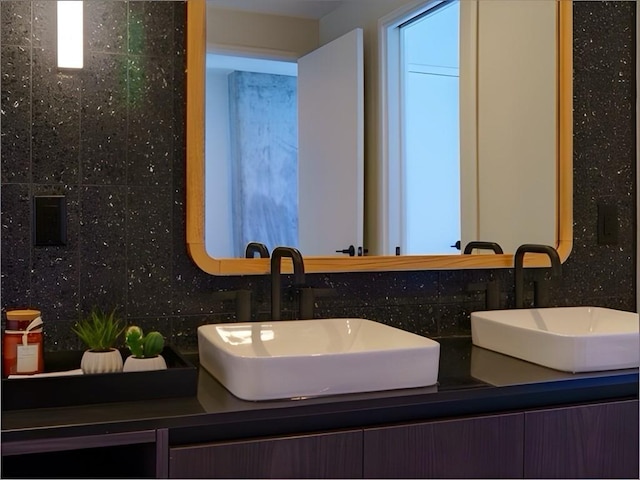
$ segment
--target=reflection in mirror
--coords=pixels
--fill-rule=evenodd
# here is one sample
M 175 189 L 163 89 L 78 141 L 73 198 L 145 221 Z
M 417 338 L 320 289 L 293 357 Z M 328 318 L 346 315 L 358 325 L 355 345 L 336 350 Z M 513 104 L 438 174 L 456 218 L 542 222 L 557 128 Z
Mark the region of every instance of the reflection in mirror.
M 300 2 L 310 4 L 339 4 L 338 9 L 316 22 L 318 44 L 336 37 L 354 27 L 363 27 L 365 41 L 372 42 L 365 50 L 365 87 L 367 139 L 367 201 L 366 234 L 369 256 L 349 258 L 305 255 L 305 265 L 308 272 L 323 271 L 396 270 L 432 268 L 512 267 L 513 255 L 429 255 L 393 256 L 397 242 L 390 238 L 389 215 L 393 202 L 389 194 L 394 173 L 391 160 L 394 144 L 393 130 L 399 127 L 384 98 L 389 79 L 377 71 L 378 53 L 382 60 L 387 49 L 382 24 L 406 4 L 414 2 L 378 0 L 367 3 L 367 10 L 359 2 Z M 189 0 L 188 23 L 188 156 L 187 241 L 190 253 L 197 264 L 206 271 L 216 274 L 263 273 L 268 271 L 268 264 L 261 259 L 219 258 L 205 250 L 203 163 L 204 151 L 204 84 L 205 28 L 202 22 L 205 6 L 202 0 Z M 554 149 L 556 181 L 552 181 L 552 189 L 559 194 L 553 199 L 554 211 L 551 215 L 555 229 L 553 241 L 564 260 L 568 255 L 571 245 L 571 26 L 571 6 L 569 1 L 560 1 L 559 6 L 558 36 L 554 48 L 557 53 L 558 73 L 554 91 L 558 122 L 554 132 L 557 139 Z M 288 51 L 290 58 L 300 57 L 315 46 L 299 39 L 294 43 L 304 51 L 273 43 L 249 44 L 248 48 L 263 54 Z M 486 180 L 488 190 L 502 181 L 494 176 L 496 172 L 484 172 L 480 161 L 475 163 L 476 184 Z M 490 137 L 491 129 L 484 133 L 480 129 L 469 135 L 478 148 L 477 157 L 482 158 L 483 138 Z M 227 11 L 226 16 L 218 15 L 218 21 L 228 25 L 235 13 Z M 460 91 L 464 89 L 463 73 L 465 65 L 461 58 Z M 484 98 L 481 91 L 475 100 L 479 112 Z M 389 120 L 377 135 L 377 121 Z M 469 235 L 469 240 L 494 240 L 475 235 Z M 464 138 L 466 125 L 460 120 L 460 136 Z M 228 31 L 247 32 L 246 28 L 227 27 Z M 466 187 L 462 180 L 461 201 L 465 201 Z M 461 141 L 460 158 L 468 156 Z M 482 200 L 482 194 L 475 191 L 470 195 Z M 233 44 L 237 39 L 226 42 L 229 50 Z M 461 95 L 461 117 L 464 113 L 462 106 L 465 101 Z M 218 225 L 218 230 L 228 231 L 227 227 Z M 374 255 L 386 251 L 388 256 Z M 255 36 L 263 30 L 255 28 Z M 342 245 L 341 249 L 347 249 L 350 245 Z M 331 22 L 338 17 L 342 22 Z M 385 160 L 378 164 L 377 157 Z M 527 263 L 540 261 L 533 258 Z M 455 237 L 449 245 L 457 243 Z M 476 218 L 484 216 L 481 211 Z M 291 36 L 299 34 L 292 31 Z
M 463 246 L 478 240 L 497 242 L 506 252 L 513 252 L 522 243 L 556 244 L 557 126 L 558 103 L 556 38 L 558 9 L 555 2 L 486 0 L 461 2 L 427 3 L 422 8 L 394 11 L 382 19 L 382 43 L 387 46 L 381 68 L 389 82 L 382 92 L 387 115 L 383 115 L 384 135 L 382 182 L 386 189 L 377 251 L 389 254 L 399 250 L 404 254 L 458 253 L 457 240 Z
M 390 64 L 396 64 L 395 55 L 400 56 L 399 88 L 395 95 L 389 95 L 389 101 L 397 102 L 401 113 L 399 127 L 401 135 L 398 141 L 401 150 L 388 158 L 401 173 L 400 185 L 395 186 L 399 199 L 398 220 L 388 222 L 401 228 L 399 232 L 389 232 L 390 237 L 398 237 L 386 250 L 406 254 L 443 254 L 460 253 L 455 244 L 461 237 L 460 190 L 460 106 L 460 78 L 473 73 L 461 67 L 461 58 L 469 53 L 460 51 L 471 42 L 461 42 L 459 29 L 461 6 L 458 0 L 440 3 L 432 2 L 414 12 L 400 15 L 392 28 L 399 36 L 398 48 L 394 50 L 391 45 L 388 51 L 392 58 Z M 383 69 L 388 70 L 393 67 L 383 63 Z
M 278 245 L 298 245 L 297 127 L 296 90 L 297 65 L 293 63 L 207 53 L 206 62 L 206 130 L 205 139 L 206 167 L 205 212 L 207 229 L 205 235 L 207 252 L 214 257 L 237 257 L 244 253 L 248 244 L 258 240 L 271 250 Z
M 207 52 L 206 85 L 206 223 L 206 249 L 211 256 L 240 256 L 248 242 L 260 241 L 272 249 L 279 245 L 293 246 L 312 255 L 332 255 L 350 245 L 363 246 L 363 113 L 362 30 L 357 29 L 306 54 L 294 63 L 260 58 L 238 46 L 236 55 Z M 226 45 L 225 38 L 219 39 L 209 50 L 226 50 L 215 45 Z M 210 8 L 207 13 L 214 16 L 216 11 Z M 250 18 L 264 16 L 251 13 Z M 210 36 L 216 38 L 215 28 Z

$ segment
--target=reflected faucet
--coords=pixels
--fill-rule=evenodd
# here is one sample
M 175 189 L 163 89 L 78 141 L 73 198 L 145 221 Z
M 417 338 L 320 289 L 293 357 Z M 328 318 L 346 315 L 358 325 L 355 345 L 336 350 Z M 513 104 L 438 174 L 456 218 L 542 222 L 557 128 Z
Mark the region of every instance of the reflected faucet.
M 296 248 L 290 247 L 277 247 L 272 251 L 271 262 L 271 320 L 281 320 L 281 259 L 287 257 L 292 259 L 294 280 L 296 286 L 302 288 L 300 296 L 300 319 L 312 318 L 312 314 L 309 313 L 309 309 L 313 307 L 312 300 L 313 297 L 305 293 L 311 293 L 309 289 L 304 288 L 305 278 L 304 265 L 302 255 Z
M 524 308 L 524 259 L 525 253 L 542 253 L 548 255 L 551 261 L 552 272 L 552 276 L 560 276 L 561 272 L 561 263 L 557 251 L 552 247 L 547 245 L 529 244 L 525 244 L 518 247 L 514 257 L 515 283 L 515 308 Z M 548 305 L 548 291 L 544 287 L 547 281 L 542 277 L 534 281 L 534 307 L 543 307 Z
M 499 244 L 495 242 L 479 241 L 471 241 L 466 245 L 464 249 L 463 254 L 471 254 L 474 249 L 481 249 L 492 250 L 496 254 L 504 254 L 503 250 Z
M 256 253 L 258 253 L 260 258 L 269 258 L 269 252 L 267 247 L 265 244 L 257 242 L 249 242 L 246 247 L 245 252 L 245 258 L 254 258 Z

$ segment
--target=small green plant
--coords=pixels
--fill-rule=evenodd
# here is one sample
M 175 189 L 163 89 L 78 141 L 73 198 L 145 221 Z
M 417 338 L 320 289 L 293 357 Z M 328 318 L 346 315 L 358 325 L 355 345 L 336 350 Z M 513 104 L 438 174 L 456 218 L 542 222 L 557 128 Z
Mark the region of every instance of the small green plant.
M 124 326 L 120 319 L 116 317 L 115 309 L 108 314 L 98 309 L 94 308 L 89 316 L 77 322 L 72 329 L 87 346 L 91 350 L 99 352 L 102 351 L 108 351 L 115 346 L 119 336 L 124 332 Z
M 125 343 L 135 358 L 148 358 L 157 356 L 162 352 L 164 345 L 164 338 L 161 333 L 154 331 L 150 332 L 146 335 L 144 335 L 142 329 L 137 326 L 131 326 L 126 330 L 125 337 Z

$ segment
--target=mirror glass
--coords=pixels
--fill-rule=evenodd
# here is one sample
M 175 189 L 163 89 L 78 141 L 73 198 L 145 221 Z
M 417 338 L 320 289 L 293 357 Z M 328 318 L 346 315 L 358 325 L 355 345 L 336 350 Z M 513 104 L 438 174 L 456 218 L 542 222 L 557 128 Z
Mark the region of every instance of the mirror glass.
M 395 92 L 389 85 L 395 82 L 383 64 L 395 61 L 389 53 L 397 26 L 416 8 L 416 2 L 381 0 L 363 2 L 287 1 L 266 9 L 267 0 L 232 2 L 188 0 L 188 156 L 187 241 L 192 257 L 203 270 L 218 274 L 268 272 L 268 263 L 260 259 L 243 259 L 242 243 L 227 256 L 219 255 L 208 245 L 229 236 L 234 227 L 217 221 L 206 224 L 206 191 L 219 193 L 230 189 L 229 175 L 205 163 L 204 138 L 221 132 L 205 123 L 213 96 L 205 96 L 206 54 L 232 54 L 281 60 L 288 64 L 356 27 L 364 30 L 364 101 L 365 183 L 366 212 L 364 244 L 370 252 L 362 257 L 307 255 L 301 248 L 308 271 L 390 270 L 432 268 L 511 267 L 512 255 L 463 255 L 451 245 L 477 240 L 496 241 L 501 228 L 506 252 L 513 252 L 518 243 L 553 243 L 566 259 L 571 243 L 570 199 L 571 167 L 571 48 L 570 1 L 560 1 L 552 15 L 551 67 L 547 66 L 546 78 L 532 78 L 530 73 L 517 78 L 513 72 L 523 72 L 523 65 L 512 66 L 519 56 L 491 53 L 501 37 L 485 33 L 496 30 L 478 22 L 478 17 L 487 18 L 504 0 L 463 1 L 460 9 L 459 108 L 459 175 L 462 229 L 459 238 L 451 238 L 445 250 L 432 251 L 422 246 L 412 250 L 408 217 L 445 210 L 438 197 L 420 196 L 418 201 L 407 200 L 409 190 L 421 194 L 420 182 L 409 184 L 410 176 L 402 176 L 416 160 L 399 161 L 403 131 L 398 135 L 403 119 L 394 112 Z M 532 106 L 546 102 L 551 110 L 546 134 L 545 156 L 535 149 L 541 138 L 517 133 L 540 129 L 541 120 L 531 114 Z M 514 204 L 513 198 L 531 199 L 521 193 L 527 188 L 540 192 L 534 213 L 511 212 L 502 207 Z M 511 233 L 533 223 L 537 214 L 550 229 L 541 240 L 529 234 L 512 240 Z M 248 29 L 246 23 L 268 18 L 272 22 L 289 22 L 286 29 L 281 23 L 279 36 L 265 26 Z M 530 178 L 536 170 L 543 172 L 547 185 L 516 183 Z M 432 133 L 422 149 L 427 154 L 424 162 L 438 162 L 428 157 L 438 133 Z M 442 77 L 443 65 L 431 66 L 433 77 Z M 232 201 L 217 201 L 233 216 Z M 434 232 L 442 228 L 428 220 L 423 221 Z M 282 8 L 305 7 L 307 18 L 299 12 Z M 505 86 L 518 85 L 513 94 L 504 94 Z M 548 90 L 536 92 L 531 89 L 542 82 Z M 498 25 L 511 24 L 504 18 L 495 18 Z M 519 125 L 506 135 L 505 125 Z M 418 140 L 433 129 L 417 132 Z M 209 181 L 212 175 L 218 183 L 215 189 Z M 218 231 L 220 238 L 204 242 Z M 479 51 L 477 58 L 466 52 Z M 408 126 L 426 123 L 412 121 Z M 219 111 L 230 107 L 217 105 Z M 522 55 L 521 44 L 515 51 Z M 437 127 L 439 115 L 432 123 Z

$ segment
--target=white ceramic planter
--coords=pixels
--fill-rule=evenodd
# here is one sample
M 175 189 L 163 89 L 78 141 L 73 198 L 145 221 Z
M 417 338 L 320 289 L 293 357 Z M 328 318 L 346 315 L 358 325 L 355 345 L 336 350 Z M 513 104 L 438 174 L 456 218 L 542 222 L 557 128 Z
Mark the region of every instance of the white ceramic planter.
M 127 357 L 124 363 L 123 372 L 148 371 L 159 370 L 163 370 L 167 368 L 166 363 L 162 355 L 146 358 L 139 358 L 132 356 Z
M 81 368 L 84 374 L 108 373 L 119 372 L 123 370 L 123 362 L 121 354 L 117 349 L 113 348 L 105 352 L 100 352 L 89 350 L 85 351 L 82 357 L 81 364 Z

